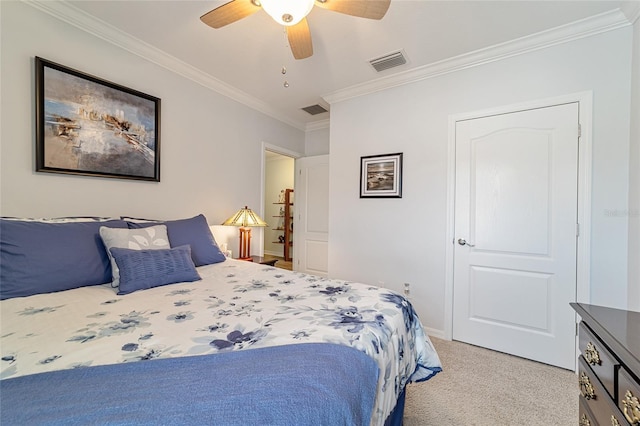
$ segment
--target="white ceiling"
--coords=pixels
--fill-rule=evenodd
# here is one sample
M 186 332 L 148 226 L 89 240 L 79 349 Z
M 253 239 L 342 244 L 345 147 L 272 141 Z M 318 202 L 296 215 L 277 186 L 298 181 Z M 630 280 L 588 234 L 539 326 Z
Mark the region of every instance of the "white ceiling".
M 299 108 L 320 103 L 329 108 L 323 97 L 383 79 L 388 79 L 399 73 L 403 75 L 463 55 L 598 15 L 597 19 L 611 15 L 610 11 L 621 8 L 626 20 L 637 17 L 640 1 L 551 0 L 521 1 L 510 0 L 496 1 L 473 0 L 469 1 L 393 0 L 385 17 L 378 21 L 349 16 L 315 7 L 308 17 L 315 53 L 308 59 L 294 60 L 287 45 L 284 30 L 262 11 L 220 29 L 212 29 L 198 20 L 201 15 L 227 2 L 218 0 L 178 1 L 70 1 L 64 2 L 40 2 L 40 7 L 69 22 L 194 79 L 200 83 L 302 129 L 308 129 L 329 119 L 328 113 L 311 116 Z M 403 48 L 409 61 L 406 65 L 377 73 L 367 61 Z M 283 64 L 287 69 L 286 76 L 281 73 Z M 289 83 L 289 88 L 284 87 L 285 78 Z

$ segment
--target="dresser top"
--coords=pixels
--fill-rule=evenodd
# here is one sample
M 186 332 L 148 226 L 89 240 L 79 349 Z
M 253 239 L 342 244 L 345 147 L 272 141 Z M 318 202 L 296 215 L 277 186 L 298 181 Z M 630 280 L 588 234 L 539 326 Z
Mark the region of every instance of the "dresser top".
M 571 303 L 571 305 L 584 321 L 603 341 L 636 376 L 640 376 L 640 312 L 629 311 L 579 303 Z

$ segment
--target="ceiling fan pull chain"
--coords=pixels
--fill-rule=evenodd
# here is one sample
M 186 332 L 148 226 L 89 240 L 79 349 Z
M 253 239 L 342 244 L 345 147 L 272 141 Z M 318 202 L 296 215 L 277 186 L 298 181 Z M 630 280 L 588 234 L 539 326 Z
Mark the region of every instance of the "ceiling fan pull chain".
M 286 76 L 287 70 L 285 63 L 286 65 L 286 52 L 283 58 L 283 65 L 281 69 L 281 74 Z M 285 53 L 289 47 L 287 41 L 288 41 L 287 36 L 286 28 L 284 26 L 283 28 L 283 32 L 285 40 Z M 284 83 L 283 84 L 284 88 L 288 88 L 289 84 L 285 77 Z

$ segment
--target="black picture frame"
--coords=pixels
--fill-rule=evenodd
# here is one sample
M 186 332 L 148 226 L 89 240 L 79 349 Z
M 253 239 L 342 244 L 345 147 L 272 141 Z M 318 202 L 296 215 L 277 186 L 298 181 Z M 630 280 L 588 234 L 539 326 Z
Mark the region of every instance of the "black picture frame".
M 160 182 L 160 115 L 161 99 L 35 56 L 36 130 L 36 172 L 54 173 Z
M 361 157 L 360 174 L 360 198 L 402 198 L 402 177 L 403 153 L 392 153 L 394 154 L 374 155 Z

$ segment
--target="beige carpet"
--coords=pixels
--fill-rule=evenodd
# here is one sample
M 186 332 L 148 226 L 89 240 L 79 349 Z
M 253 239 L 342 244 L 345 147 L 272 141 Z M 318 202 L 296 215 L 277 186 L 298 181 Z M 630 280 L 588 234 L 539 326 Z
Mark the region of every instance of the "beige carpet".
M 578 423 L 578 398 L 579 392 L 575 373 L 567 370 L 458 342 L 452 342 L 431 338 L 443 363 L 443 371 L 428 381 L 408 385 L 404 419 L 404 426 L 440 425 L 476 425 L 480 426 L 517 425 L 556 426 L 574 425 Z

